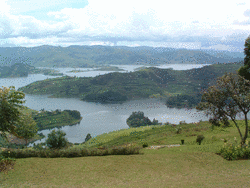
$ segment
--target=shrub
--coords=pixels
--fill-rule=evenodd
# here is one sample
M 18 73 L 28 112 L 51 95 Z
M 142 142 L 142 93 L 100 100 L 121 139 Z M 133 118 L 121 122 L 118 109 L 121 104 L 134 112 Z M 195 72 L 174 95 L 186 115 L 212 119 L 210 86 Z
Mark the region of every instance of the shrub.
M 171 123 L 167 122 L 163 125 L 171 125 L 169 124 Z
M 55 131 L 54 129 L 49 135 L 48 133 L 48 137 L 46 141 L 47 146 L 51 149 L 59 149 L 69 146 L 68 141 L 65 137 L 66 133 L 61 130 Z
M 218 153 L 219 154 L 225 159 L 229 160 L 246 159 L 250 159 L 250 150 L 248 141 L 247 140 L 245 146 L 241 147 L 241 145 L 237 143 L 236 138 L 234 143 L 230 142 L 225 142 L 223 147 L 222 147 Z
M 224 127 L 229 127 L 230 125 L 230 124 L 227 117 L 225 116 L 224 116 L 221 121 L 224 125 Z
M 143 143 L 142 146 L 143 148 L 148 147 L 148 143 Z
M 176 127 L 176 134 L 180 134 L 182 130 L 182 127 L 178 127 L 177 129 Z
M 182 139 L 181 142 L 182 146 L 184 143 L 184 139 Z
M 212 126 L 216 126 L 219 127 L 220 125 L 219 120 L 216 118 L 210 118 L 209 121 L 212 125 Z
M 180 121 L 179 123 L 180 125 L 183 124 L 188 124 L 184 121 Z
M 14 158 L 9 158 L 11 157 L 6 158 L 2 155 L 0 153 L 0 173 L 3 172 L 5 173 L 8 169 L 9 166 L 14 166 L 16 161 L 16 159 Z
M 201 145 L 201 143 L 204 139 L 205 137 L 202 135 L 198 135 L 196 139 L 196 142 L 200 144 L 198 145 Z
M 91 133 L 88 133 L 85 139 L 85 143 L 86 142 L 92 138 L 90 134 Z
M 34 142 L 33 148 L 37 150 L 42 150 L 43 148 L 44 145 L 45 147 L 45 143 L 41 143 L 35 144 Z

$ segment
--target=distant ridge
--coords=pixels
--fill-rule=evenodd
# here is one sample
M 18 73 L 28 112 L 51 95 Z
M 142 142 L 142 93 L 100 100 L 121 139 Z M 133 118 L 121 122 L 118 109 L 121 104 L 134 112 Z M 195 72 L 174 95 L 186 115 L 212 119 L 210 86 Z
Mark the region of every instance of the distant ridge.
M 125 65 L 144 64 L 148 65 L 169 64 L 210 64 L 236 62 L 243 61 L 244 57 L 244 53 L 223 51 L 205 50 L 199 50 L 179 49 L 159 47 L 154 47 L 142 46 L 138 47 L 116 46 L 103 46 L 99 45 L 91 46 L 79 46 L 75 45 L 66 47 L 43 45 L 44 46 L 32 47 L 0 47 L 0 66 L 10 66 L 16 63 L 27 63 L 36 67 L 92 67 L 115 64 L 116 65 Z

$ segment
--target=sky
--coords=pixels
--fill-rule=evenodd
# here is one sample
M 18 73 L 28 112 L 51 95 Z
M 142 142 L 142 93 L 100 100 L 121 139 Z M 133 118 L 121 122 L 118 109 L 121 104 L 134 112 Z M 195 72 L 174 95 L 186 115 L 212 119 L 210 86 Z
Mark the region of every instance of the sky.
M 13 47 L 17 46 L 30 47 L 45 45 L 61 46 L 64 47 L 72 45 L 98 45 L 121 46 L 142 46 L 163 47 L 196 49 L 207 49 L 236 51 L 243 52 L 245 40 L 250 34 L 250 1 L 240 0 L 212 0 L 208 1 L 194 0 L 152 0 L 56 0 L 0 0 L 0 47 Z

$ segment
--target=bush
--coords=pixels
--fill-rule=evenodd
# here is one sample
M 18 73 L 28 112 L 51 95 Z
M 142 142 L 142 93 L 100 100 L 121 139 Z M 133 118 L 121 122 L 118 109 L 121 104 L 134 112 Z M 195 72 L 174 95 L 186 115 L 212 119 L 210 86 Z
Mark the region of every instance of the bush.
M 250 159 L 250 150 L 248 141 L 246 141 L 246 145 L 242 147 L 241 146 L 241 145 L 237 143 L 236 138 L 234 143 L 229 142 L 225 142 L 223 147 L 222 147 L 218 153 L 219 154 L 225 159 L 230 160 L 246 159 Z
M 46 141 L 47 146 L 51 149 L 60 149 L 68 146 L 68 141 L 65 137 L 66 133 L 60 130 L 57 131 L 53 130 L 49 135 L 48 133 L 48 137 Z
M 132 112 L 132 113 L 128 119 L 126 120 L 126 124 L 127 123 L 129 127 L 138 127 L 143 126 L 152 125 L 152 123 L 148 117 L 145 117 L 143 112 L 139 111 L 137 112 Z
M 210 118 L 209 121 L 213 126 L 215 126 L 219 127 L 220 125 L 219 120 L 216 118 Z
M 177 129 L 176 127 L 176 134 L 180 134 L 182 130 L 182 127 L 178 127 Z
M 169 122 L 167 122 L 163 125 L 171 125 L 171 123 Z
M 230 124 L 227 117 L 225 116 L 224 116 L 221 121 L 224 125 L 224 127 L 229 127 L 230 125 Z
M 142 146 L 143 148 L 148 147 L 148 143 L 143 143 Z
M 15 164 L 16 159 L 14 158 L 9 158 L 11 157 L 6 158 L 2 155 L 0 153 L 0 173 L 3 172 L 5 173 L 8 169 L 9 166 L 14 166 Z
M 180 121 L 179 123 L 180 125 L 183 124 L 188 124 L 184 121 Z
M 4 151 L 2 151 L 2 156 L 6 158 L 22 158 L 37 157 L 37 152 L 35 150 L 31 150 L 26 148 L 27 149 L 7 149 Z
M 205 137 L 202 135 L 198 135 L 196 139 L 196 142 L 200 144 L 198 145 L 201 145 L 201 143 L 204 139 Z
M 88 149 L 84 148 L 82 149 L 78 148 L 58 149 L 54 149 L 52 150 L 48 148 L 44 148 L 39 150 L 34 150 L 26 149 L 22 150 L 18 149 L 7 149 L 1 153 L 3 158 L 26 158 L 30 157 L 51 158 L 57 158 L 64 157 L 71 158 L 75 157 L 94 156 L 115 155 L 122 155 L 139 154 L 140 147 L 134 147 L 136 148 L 128 147 L 121 147 L 110 149 L 106 147 L 103 147 L 103 149 L 96 149 L 98 148 Z
M 88 133 L 85 139 L 85 143 L 86 142 L 92 138 L 90 134 L 91 133 Z

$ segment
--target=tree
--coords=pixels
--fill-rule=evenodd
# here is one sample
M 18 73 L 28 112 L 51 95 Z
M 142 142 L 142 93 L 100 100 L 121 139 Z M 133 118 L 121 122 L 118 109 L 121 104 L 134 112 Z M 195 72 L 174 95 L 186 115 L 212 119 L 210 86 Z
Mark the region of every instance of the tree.
M 21 114 L 20 119 L 18 122 L 17 126 L 16 124 L 15 132 L 18 136 L 22 137 L 26 142 L 26 147 L 27 145 L 28 139 L 30 139 L 36 135 L 38 130 L 36 123 L 30 114 Z
M 68 141 L 65 137 L 66 133 L 61 130 L 55 131 L 54 129 L 49 135 L 48 133 L 48 137 L 46 141 L 45 141 L 47 145 L 50 149 L 60 149 L 66 147 L 68 145 Z
M 130 128 L 131 127 L 137 127 L 151 125 L 152 123 L 148 117 L 144 117 L 144 113 L 140 111 L 136 112 L 132 112 L 132 113 L 128 119 L 126 121 Z
M 155 117 L 152 122 L 152 125 L 159 125 L 159 123 L 157 119 L 156 121 Z
M 85 139 L 85 143 L 86 142 L 92 138 L 90 134 L 91 133 L 88 133 Z
M 250 36 L 248 36 L 248 37 L 245 41 L 244 47 L 245 45 L 244 52 L 245 56 L 244 61 L 244 66 L 240 67 L 238 70 L 238 74 L 246 79 L 250 81 Z M 248 86 L 250 86 L 249 84 Z
M 6 87 L 0 88 L 0 126 L 1 136 L 7 140 L 8 141 L 7 137 L 5 132 L 6 132 L 10 133 L 19 138 L 22 138 L 16 134 L 15 131 L 16 126 L 15 126 L 18 122 L 20 118 L 20 109 L 24 106 L 20 105 L 26 101 L 23 101 L 25 94 L 22 92 L 16 91 L 14 86 L 12 86 L 8 88 Z
M 196 108 L 198 110 L 207 110 L 207 115 L 212 113 L 218 118 L 222 118 L 225 116 L 229 116 L 236 126 L 241 138 L 241 146 L 243 146 L 248 136 L 249 129 L 248 127 L 247 114 L 250 109 L 250 87 L 246 85 L 250 83 L 250 81 L 246 80 L 241 76 L 237 74 L 230 73 L 226 73 L 225 75 L 217 79 L 217 86 L 213 86 L 209 87 L 207 91 L 206 90 L 202 96 L 202 99 L 207 102 L 200 102 Z M 243 135 L 238 125 L 235 120 L 236 114 L 240 113 L 238 112 L 243 112 L 245 117 L 245 132 Z

